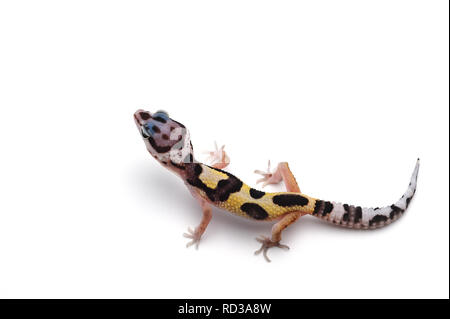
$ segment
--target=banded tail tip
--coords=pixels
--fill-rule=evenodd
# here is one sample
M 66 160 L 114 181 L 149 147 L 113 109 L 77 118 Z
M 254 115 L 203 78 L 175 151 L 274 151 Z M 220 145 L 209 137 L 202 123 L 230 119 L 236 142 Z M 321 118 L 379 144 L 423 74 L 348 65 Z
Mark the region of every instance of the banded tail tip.
M 420 163 L 420 159 L 418 158 L 407 189 L 400 199 L 394 204 L 382 207 L 368 208 L 354 205 L 344 204 L 333 202 L 329 202 L 330 209 L 326 209 L 325 201 L 317 200 L 314 210 L 313 215 L 332 223 L 342 226 L 351 228 L 372 229 L 379 228 L 387 225 L 403 216 L 411 201 L 416 191 L 418 174 Z
M 416 164 L 415 168 L 413 172 L 413 178 L 415 174 L 416 176 L 417 174 L 419 169 L 420 163 L 420 158 L 417 158 Z

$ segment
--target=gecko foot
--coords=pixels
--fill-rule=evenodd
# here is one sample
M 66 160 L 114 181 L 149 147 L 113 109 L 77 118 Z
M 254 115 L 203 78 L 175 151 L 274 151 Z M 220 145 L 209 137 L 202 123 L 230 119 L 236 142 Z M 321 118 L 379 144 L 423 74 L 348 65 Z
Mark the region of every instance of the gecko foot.
M 200 234 L 188 227 L 188 233 L 183 233 L 183 236 L 192 240 L 187 243 L 186 246 L 187 248 L 195 244 L 196 249 L 198 249 L 199 243 L 201 238 L 201 234 Z
M 280 175 L 277 170 L 273 171 L 271 169 L 271 164 L 269 159 L 268 164 L 268 166 L 267 171 L 255 170 L 254 173 L 262 175 L 263 177 L 256 182 L 257 184 L 261 182 L 263 182 L 262 187 L 264 187 L 270 184 L 277 184 L 282 181 L 281 173 Z
M 271 262 L 267 255 L 267 252 L 269 248 L 276 247 L 285 249 L 289 249 L 288 245 L 280 244 L 280 242 L 273 242 L 270 238 L 263 236 L 259 237 L 255 239 L 262 244 L 261 248 L 257 250 L 254 254 L 257 255 L 263 252 L 263 255 L 267 262 Z
M 212 166 L 213 166 L 220 169 L 224 168 L 229 165 L 230 161 L 229 157 L 228 156 L 224 150 L 225 145 L 222 145 L 219 149 L 216 142 L 214 142 L 215 146 L 215 150 L 213 151 L 208 151 L 204 153 L 209 154 L 209 157 L 205 160 L 209 162 L 210 162 Z

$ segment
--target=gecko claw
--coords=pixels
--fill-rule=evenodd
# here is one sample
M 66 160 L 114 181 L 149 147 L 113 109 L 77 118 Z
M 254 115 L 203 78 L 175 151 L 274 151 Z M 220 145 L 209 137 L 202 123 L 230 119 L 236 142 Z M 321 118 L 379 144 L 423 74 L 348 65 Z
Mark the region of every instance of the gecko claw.
M 260 236 L 255 239 L 262 244 L 260 249 L 257 250 L 253 253 L 256 255 L 261 254 L 259 253 L 263 252 L 263 255 L 267 262 L 271 262 L 267 255 L 267 252 L 269 248 L 276 247 L 284 249 L 289 249 L 289 246 L 282 244 L 279 243 L 281 242 L 274 242 L 269 238 L 264 236 Z
M 260 179 L 258 179 L 256 183 L 258 184 L 262 182 L 263 182 L 262 186 L 263 188 L 268 185 L 271 184 L 278 184 L 282 179 L 281 175 L 276 171 L 272 171 L 271 168 L 271 164 L 269 159 L 268 164 L 267 171 L 255 170 L 254 173 L 264 176 Z
M 203 153 L 209 154 L 208 158 L 205 160 L 215 167 L 220 169 L 224 168 L 229 165 L 230 161 L 229 157 L 228 156 L 224 150 L 225 146 L 226 145 L 222 145 L 219 149 L 216 142 L 214 142 L 215 147 L 215 151 L 208 151 Z
M 188 248 L 193 245 L 195 244 L 196 249 L 198 249 L 199 244 L 201 237 L 196 231 L 193 231 L 189 226 L 188 228 L 188 233 L 183 233 L 183 236 L 193 240 L 189 241 L 186 245 L 186 248 Z

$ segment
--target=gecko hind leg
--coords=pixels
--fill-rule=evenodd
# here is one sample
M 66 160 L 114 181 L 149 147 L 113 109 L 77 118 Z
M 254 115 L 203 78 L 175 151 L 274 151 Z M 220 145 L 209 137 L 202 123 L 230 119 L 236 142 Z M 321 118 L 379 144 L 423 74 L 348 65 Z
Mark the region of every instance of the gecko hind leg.
M 257 181 L 257 183 L 263 182 L 263 187 L 270 184 L 277 184 L 283 181 L 285 185 L 288 192 L 292 192 L 301 193 L 300 189 L 294 176 L 290 170 L 287 162 L 283 162 L 279 163 L 275 171 L 272 172 L 270 166 L 270 161 L 269 159 L 267 171 L 255 170 L 254 172 L 263 176 L 262 178 Z
M 224 150 L 225 146 L 226 145 L 222 145 L 219 149 L 216 142 L 214 142 L 215 146 L 215 150 L 213 151 L 208 151 L 204 153 L 209 154 L 209 157 L 205 160 L 209 162 L 210 162 L 212 167 L 220 169 L 222 169 L 229 165 L 230 161 L 229 157 Z
M 304 214 L 298 211 L 293 211 L 295 212 L 286 213 L 279 222 L 276 223 L 272 228 L 272 234 L 271 239 L 265 236 L 261 236 L 255 239 L 262 244 L 259 250 L 255 251 L 255 256 L 263 252 L 263 255 L 267 262 L 271 262 L 267 255 L 268 248 L 276 247 L 280 248 L 289 249 L 288 246 L 280 243 L 281 239 L 281 234 L 283 230 L 293 223 Z

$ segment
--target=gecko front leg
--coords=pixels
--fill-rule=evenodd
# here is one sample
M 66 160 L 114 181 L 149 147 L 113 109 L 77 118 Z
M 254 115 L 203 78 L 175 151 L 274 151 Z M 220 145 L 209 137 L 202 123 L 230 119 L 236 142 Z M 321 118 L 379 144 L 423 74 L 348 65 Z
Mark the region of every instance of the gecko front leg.
M 188 233 L 183 234 L 184 237 L 192 239 L 186 246 L 189 247 L 195 243 L 197 249 L 202 235 L 206 229 L 212 217 L 212 209 L 210 204 L 197 193 L 195 189 L 188 187 L 192 194 L 199 202 L 202 208 L 203 214 L 202 220 L 200 224 L 193 231 L 189 226 Z M 229 165 L 230 160 L 224 149 L 226 145 L 222 145 L 219 149 L 215 141 L 215 151 L 207 152 L 210 156 L 209 157 L 209 161 L 211 162 L 211 166 L 215 168 L 222 169 Z
M 209 151 L 205 152 L 210 155 L 209 156 L 206 160 L 206 161 L 210 162 L 212 167 L 220 169 L 222 169 L 229 165 L 230 161 L 229 157 L 224 150 L 225 146 L 226 145 L 222 145 L 219 149 L 216 142 L 214 142 L 215 146 L 215 150 L 213 151 Z
M 185 247 L 189 247 L 195 244 L 196 249 L 198 249 L 199 244 L 201 237 L 205 231 L 209 223 L 212 218 L 212 210 L 211 205 L 191 190 L 191 192 L 195 198 L 199 201 L 203 212 L 202 219 L 199 225 L 193 230 L 188 226 L 188 233 L 184 233 L 183 236 L 192 240 L 187 243 Z
M 292 192 L 301 193 L 300 189 L 294 176 L 290 170 L 287 162 L 283 162 L 279 163 L 275 171 L 272 173 L 270 166 L 270 161 L 269 159 L 267 171 L 255 170 L 254 172 L 263 176 L 262 178 L 257 181 L 257 183 L 263 182 L 263 187 L 270 184 L 277 184 L 283 181 L 285 185 L 288 192 Z

